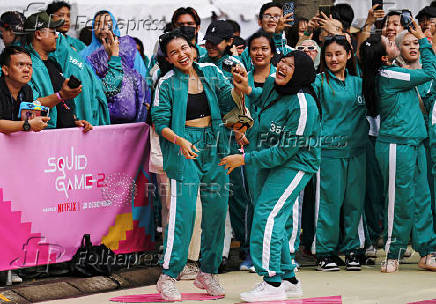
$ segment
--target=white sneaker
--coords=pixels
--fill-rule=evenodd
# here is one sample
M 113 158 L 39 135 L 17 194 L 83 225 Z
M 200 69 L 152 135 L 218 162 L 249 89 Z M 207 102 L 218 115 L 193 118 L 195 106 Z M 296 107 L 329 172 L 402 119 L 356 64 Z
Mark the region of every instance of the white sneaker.
M 212 296 L 225 296 L 225 292 L 223 288 L 220 284 L 218 280 L 218 276 L 215 274 L 205 273 L 201 271 L 199 271 L 196 278 L 194 282 L 194 284 L 197 288 L 206 290 L 207 293 Z
M 293 284 L 290 282 L 286 280 L 283 280 L 282 282 L 283 288 L 284 286 L 285 292 L 287 297 L 299 297 L 303 296 L 303 291 L 301 283 L 299 280 L 297 284 Z
M 11 274 L 11 282 L 14 283 L 22 283 L 23 281 L 23 279 L 14 271 L 12 271 Z
M 194 262 L 188 262 L 185 266 L 180 274 L 179 273 L 178 279 L 181 280 L 194 280 L 196 277 L 199 271 L 199 269 L 196 263 Z
M 260 282 L 262 283 L 257 284 L 253 290 L 246 292 L 240 294 L 240 298 L 244 301 L 248 302 L 269 301 L 277 301 L 286 300 L 286 294 L 283 283 L 279 287 L 275 287 L 269 284 L 264 281 Z
M 399 261 L 396 259 L 390 259 L 383 261 L 381 265 L 381 272 L 388 273 L 390 273 L 395 272 L 399 270 Z
M 255 267 L 253 266 L 252 265 L 249 269 L 249 272 L 252 273 L 256 273 Z
M 181 299 L 181 295 L 177 289 L 175 284 L 176 280 L 164 274 L 161 274 L 157 283 L 156 287 L 157 291 L 158 291 L 163 299 L 167 301 L 180 301 Z

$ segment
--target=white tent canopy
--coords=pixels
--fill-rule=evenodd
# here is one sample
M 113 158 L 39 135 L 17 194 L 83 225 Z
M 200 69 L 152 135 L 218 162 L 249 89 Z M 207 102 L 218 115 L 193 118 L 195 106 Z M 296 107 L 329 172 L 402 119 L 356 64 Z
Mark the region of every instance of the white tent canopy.
M 170 21 L 173 11 L 182 5 L 194 7 L 202 20 L 199 38 L 203 38 L 204 32 L 209 24 L 212 12 L 216 13 L 220 18 L 229 18 L 238 22 L 241 26 L 241 36 L 246 38 L 258 28 L 256 17 L 261 6 L 269 0 L 190 0 L 181 2 L 173 0 L 124 0 L 120 1 L 96 0 L 70 0 L 69 2 L 72 6 L 72 24 L 71 35 L 77 35 L 78 31 L 86 25 L 91 25 L 91 19 L 96 12 L 103 9 L 111 11 L 118 20 L 122 35 L 128 34 L 143 40 L 146 54 L 151 54 L 158 37 L 166 23 Z M 17 0 L 13 1 L 0 1 L 0 13 L 10 10 L 22 11 L 27 16 L 40 10 L 44 10 L 50 1 L 33 2 L 28 0 Z M 432 0 L 391 0 L 391 4 L 385 1 L 385 9 L 411 9 L 414 15 L 423 7 L 429 4 Z M 371 3 L 369 0 L 338 0 L 337 3 L 350 3 L 355 11 L 355 19 L 365 18 Z

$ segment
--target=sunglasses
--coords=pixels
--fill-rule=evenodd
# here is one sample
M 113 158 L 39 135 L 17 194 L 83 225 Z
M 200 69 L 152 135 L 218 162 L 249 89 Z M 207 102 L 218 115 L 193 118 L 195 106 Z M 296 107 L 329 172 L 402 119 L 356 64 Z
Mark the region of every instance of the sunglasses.
M 324 38 L 325 41 L 334 41 L 347 40 L 346 36 L 344 35 L 329 35 Z
M 311 50 L 312 51 L 316 49 L 314 46 L 299 46 L 295 48 L 298 50 L 301 51 L 307 50 Z

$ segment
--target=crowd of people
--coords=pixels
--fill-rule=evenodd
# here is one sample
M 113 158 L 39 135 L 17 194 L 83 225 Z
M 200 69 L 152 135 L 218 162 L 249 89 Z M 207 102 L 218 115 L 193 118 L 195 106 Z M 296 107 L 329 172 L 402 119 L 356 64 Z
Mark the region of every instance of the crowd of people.
M 281 4 L 273 2 L 262 5 L 258 15 L 259 30 L 245 40 L 240 37 L 240 25 L 232 20 L 212 20 L 204 37 L 199 37 L 201 20 L 194 8 L 179 7 L 159 38 L 157 54 L 145 54 L 142 42 L 135 37 L 121 36 L 116 17 L 107 10 L 96 12 L 91 28 L 83 28 L 79 40 L 70 36 L 70 4 L 54 1 L 44 11 L 26 17 L 18 12 L 7 12 L 0 16 L 0 33 L 6 47 L 0 57 L 0 131 L 7 134 L 18 131 L 40 131 L 47 128 L 81 127 L 86 133 L 97 125 L 142 122 L 150 124 L 150 170 L 155 176 L 160 189 L 161 217 L 163 237 L 162 273 L 156 287 L 165 300 L 181 300 L 181 295 L 176 286 L 176 279 L 195 279 L 194 285 L 213 296 L 225 296 L 225 291 L 217 277 L 227 263 L 232 235 L 240 242 L 242 260 L 240 270 L 257 272 L 263 279 L 253 290 L 241 293 L 241 299 L 247 302 L 281 300 L 303 294 L 302 284 L 296 277 L 295 254 L 300 249 L 316 257 L 318 271 L 339 271 L 338 256 L 344 254 L 346 271 L 359 271 L 367 257 L 375 257 L 380 238 L 384 243 L 385 256 L 380 272 L 395 273 L 410 244 L 420 257 L 417 267 L 436 272 L 436 212 L 435 208 L 436 166 L 436 89 L 432 82 L 436 77 L 436 6 L 435 2 L 419 11 L 415 21 L 408 10 L 386 12 L 376 4 L 370 9 L 364 27 L 353 27 L 354 12 L 350 5 L 338 4 L 330 7 L 328 16 L 322 11 L 309 20 L 290 13 L 285 15 Z M 45 114 L 21 115 L 29 102 L 49 109 Z

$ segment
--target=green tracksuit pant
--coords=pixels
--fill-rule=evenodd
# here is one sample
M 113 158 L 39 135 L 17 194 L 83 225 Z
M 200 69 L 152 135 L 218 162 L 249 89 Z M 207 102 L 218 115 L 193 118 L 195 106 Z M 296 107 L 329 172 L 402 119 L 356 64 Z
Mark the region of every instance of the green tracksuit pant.
M 225 219 L 228 205 L 228 177 L 223 167 L 217 166 L 220 160 L 217 154 L 216 139 L 210 128 L 199 128 L 185 127 L 185 138 L 192 143 L 200 150 L 196 159 L 186 161 L 183 181 L 170 180 L 171 194 L 171 203 L 166 236 L 164 242 L 164 253 L 161 262 L 163 269 L 163 273 L 171 277 L 176 278 L 187 262 L 188 250 L 195 220 L 197 195 L 199 186 L 202 205 L 202 227 L 200 269 L 205 273 L 218 273 L 218 268 L 221 262 L 224 240 Z
M 341 208 L 343 212 L 343 237 L 341 241 L 342 246 L 341 251 L 345 254 L 358 253 L 365 244 L 365 239 L 362 215 L 364 205 L 366 184 L 366 153 L 364 152 L 356 156 L 349 158 L 333 158 L 321 156 L 321 163 L 319 172 L 317 174 L 316 186 L 317 190 L 315 202 L 315 238 L 312 247 L 312 252 L 318 257 L 335 255 L 340 238 L 341 226 Z
M 267 281 L 274 282 L 281 282 L 282 278 L 291 278 L 295 276 L 294 271 L 295 265 L 292 260 L 291 251 L 296 246 L 295 244 L 299 236 L 299 205 L 298 203 L 299 195 L 313 175 L 302 171 L 284 167 L 279 167 L 271 169 L 260 169 L 257 173 L 256 183 L 260 190 L 260 194 L 255 197 L 255 205 L 253 221 L 251 232 L 250 247 L 251 256 L 257 273 Z
M 367 246 L 373 245 L 375 248 L 377 240 L 383 233 L 383 223 L 385 207 L 384 202 L 385 200 L 383 188 L 383 179 L 375 154 L 375 147 L 376 137 L 369 136 L 366 152 L 366 198 L 364 210 L 365 213 L 364 220 L 367 232 L 366 235 Z
M 427 170 L 425 148 L 422 143 L 417 146 L 395 144 L 377 141 L 376 146 L 376 154 L 384 180 L 384 191 L 386 195 L 385 234 L 385 249 L 389 259 L 400 259 L 406 250 L 411 233 L 413 247 L 421 256 L 425 256 L 434 250 L 431 244 L 434 240 L 433 220 L 432 220 L 430 192 L 427 177 Z
M 247 180 L 245 174 L 245 167 L 238 167 L 240 168 L 235 168 L 229 176 L 230 183 L 229 192 L 229 210 L 231 225 L 235 238 L 240 241 L 240 248 L 246 253 L 248 253 L 249 249 L 250 232 L 252 219 L 253 209 L 248 189 Z M 230 154 L 239 154 L 240 147 L 236 142 L 233 134 L 229 129 L 230 145 L 231 149 Z

